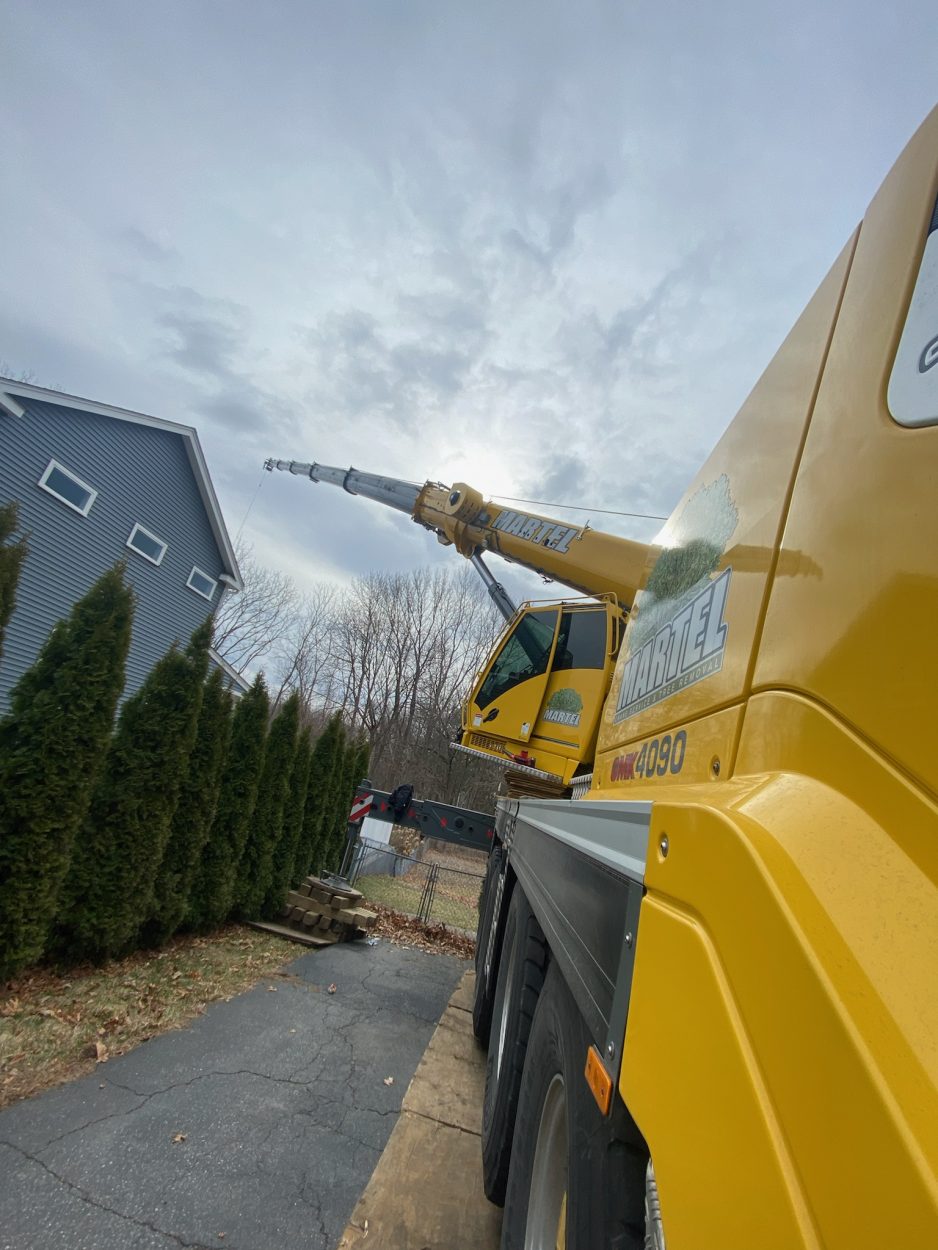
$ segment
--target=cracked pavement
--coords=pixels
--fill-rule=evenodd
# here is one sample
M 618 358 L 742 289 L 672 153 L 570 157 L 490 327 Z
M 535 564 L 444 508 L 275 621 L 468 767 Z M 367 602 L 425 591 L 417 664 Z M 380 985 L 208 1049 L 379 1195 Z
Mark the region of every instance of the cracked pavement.
M 333 1250 L 395 1124 L 410 1078 L 467 963 L 382 942 L 374 947 L 348 942 L 305 955 L 230 1002 L 214 1003 L 186 1029 L 162 1034 L 83 1078 L 0 1111 L 0 1250 L 167 1250 L 172 1247 L 242 1250 Z

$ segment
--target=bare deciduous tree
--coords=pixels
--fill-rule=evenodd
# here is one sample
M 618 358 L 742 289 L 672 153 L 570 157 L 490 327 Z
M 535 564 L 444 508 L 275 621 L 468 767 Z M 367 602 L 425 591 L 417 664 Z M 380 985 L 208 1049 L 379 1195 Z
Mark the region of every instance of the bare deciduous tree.
M 242 593 L 228 592 L 216 613 L 214 647 L 235 668 L 242 671 L 271 655 L 293 627 L 299 604 L 299 596 L 293 581 L 285 574 L 262 566 L 256 561 L 252 548 L 243 546 L 235 551 L 245 584 Z
M 419 793 L 471 806 L 487 805 L 493 788 L 494 774 L 448 749 L 459 729 L 461 703 L 502 622 L 469 568 L 427 570 L 405 574 L 372 573 L 343 590 L 328 586 L 304 600 L 273 651 L 280 696 L 295 689 L 314 720 L 316 708 L 342 711 L 352 732 L 363 732 L 371 744 L 371 777 L 377 784 L 388 788 L 407 780 Z

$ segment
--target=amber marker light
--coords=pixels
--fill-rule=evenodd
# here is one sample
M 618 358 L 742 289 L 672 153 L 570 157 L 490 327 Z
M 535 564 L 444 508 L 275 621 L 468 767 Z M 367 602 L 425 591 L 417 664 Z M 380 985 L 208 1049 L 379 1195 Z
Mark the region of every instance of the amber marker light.
M 598 1050 L 593 1044 L 588 1048 L 585 1070 L 585 1079 L 602 1114 L 607 1115 L 610 1109 L 613 1083 L 612 1079 L 606 1070 Z

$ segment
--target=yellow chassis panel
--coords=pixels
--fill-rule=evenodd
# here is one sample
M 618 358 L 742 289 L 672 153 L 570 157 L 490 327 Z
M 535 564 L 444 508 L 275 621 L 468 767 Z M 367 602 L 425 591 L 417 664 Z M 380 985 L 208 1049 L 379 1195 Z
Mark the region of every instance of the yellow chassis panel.
M 796 1247 L 938 1246 L 938 940 L 936 812 L 929 802 L 825 711 L 791 694 L 772 694 L 750 700 L 740 745 L 738 781 L 666 791 L 655 805 L 620 1091 L 645 1135 L 656 1163 L 669 1250 Z M 782 770 L 757 771 L 770 757 Z M 843 797 L 847 777 L 852 778 L 853 801 Z

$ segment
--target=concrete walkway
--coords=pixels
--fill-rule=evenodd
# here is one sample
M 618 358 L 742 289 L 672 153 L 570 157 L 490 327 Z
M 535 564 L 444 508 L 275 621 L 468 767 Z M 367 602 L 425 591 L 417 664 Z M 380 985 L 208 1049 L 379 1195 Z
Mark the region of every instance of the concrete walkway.
M 338 1245 L 340 1250 L 498 1250 L 502 1211 L 487 1201 L 482 1188 L 481 1119 L 485 1079 L 486 1056 L 473 1037 L 471 1017 L 475 973 L 467 971 L 441 1019 L 403 1100 L 403 1109 L 381 1159 Z
M 0 1112 L 0 1248 L 8 1250 L 167 1250 L 173 1246 L 235 1250 L 334 1250 L 395 1124 L 405 1091 L 466 963 L 380 943 L 377 947 L 346 943 L 305 955 L 231 1002 L 214 1004 L 186 1030 L 168 1033 L 98 1068 L 96 1073 Z

